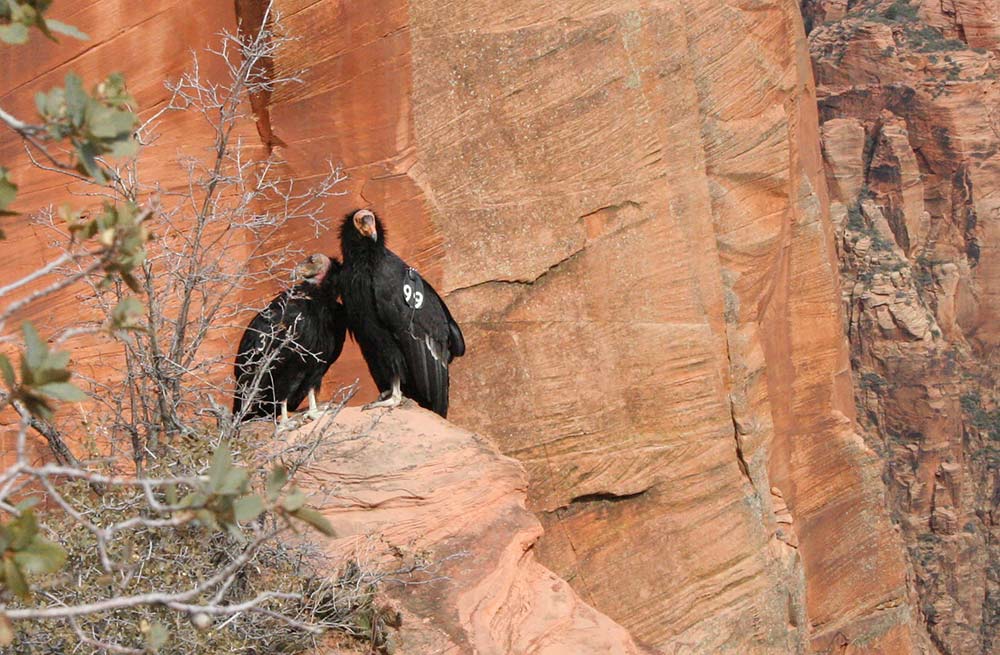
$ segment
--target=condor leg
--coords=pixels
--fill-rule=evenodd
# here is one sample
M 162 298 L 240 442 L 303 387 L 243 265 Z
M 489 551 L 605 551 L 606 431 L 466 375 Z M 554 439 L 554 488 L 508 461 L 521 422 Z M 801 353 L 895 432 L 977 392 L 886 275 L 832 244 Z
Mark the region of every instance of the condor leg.
M 284 430 L 289 429 L 293 427 L 288 415 L 287 410 L 287 403 L 284 399 L 280 403 L 281 412 L 280 413 L 280 420 L 277 426 L 279 430 Z
M 392 408 L 397 406 L 401 403 L 402 397 L 400 381 L 397 377 L 393 381 L 391 391 L 384 392 L 380 395 L 380 399 L 374 402 L 365 405 L 362 409 L 367 410 L 383 407 Z
M 324 412 L 318 408 L 314 389 L 309 389 L 308 394 L 309 410 L 304 415 L 307 420 L 314 420 L 320 417 Z

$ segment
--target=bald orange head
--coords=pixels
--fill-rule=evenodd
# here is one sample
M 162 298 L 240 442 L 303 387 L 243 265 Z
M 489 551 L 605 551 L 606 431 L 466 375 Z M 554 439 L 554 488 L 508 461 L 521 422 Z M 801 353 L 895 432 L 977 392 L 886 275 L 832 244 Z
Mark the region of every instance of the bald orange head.
M 378 231 L 376 223 L 376 219 L 374 213 L 366 209 L 362 209 L 354 213 L 353 218 L 353 223 L 354 227 L 358 233 L 375 241 L 378 241 Z

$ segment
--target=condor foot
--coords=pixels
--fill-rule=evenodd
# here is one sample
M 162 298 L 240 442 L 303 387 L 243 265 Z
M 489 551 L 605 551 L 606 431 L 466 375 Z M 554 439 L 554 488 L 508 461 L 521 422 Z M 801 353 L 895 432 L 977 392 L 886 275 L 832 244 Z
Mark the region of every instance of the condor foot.
M 303 417 L 305 421 L 313 421 L 321 417 L 326 414 L 329 410 L 329 406 L 322 406 L 310 409 L 303 413 Z
M 363 411 L 379 408 L 393 408 L 399 406 L 402 400 L 402 395 L 398 386 L 394 386 L 392 390 L 385 391 L 380 395 L 378 400 L 367 404 L 362 407 Z

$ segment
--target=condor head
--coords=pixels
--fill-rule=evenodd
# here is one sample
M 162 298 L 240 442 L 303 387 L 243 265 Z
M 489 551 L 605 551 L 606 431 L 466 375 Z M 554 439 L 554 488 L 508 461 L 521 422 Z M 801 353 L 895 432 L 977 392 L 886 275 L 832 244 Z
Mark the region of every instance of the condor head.
M 292 277 L 296 281 L 302 281 L 316 285 L 320 284 L 323 280 L 330 268 L 331 260 L 328 256 L 320 253 L 316 253 L 311 255 L 303 262 L 296 267 Z
M 378 241 L 379 231 L 378 221 L 375 215 L 371 210 L 363 209 L 354 213 L 352 219 L 354 229 L 361 235 L 374 241 Z

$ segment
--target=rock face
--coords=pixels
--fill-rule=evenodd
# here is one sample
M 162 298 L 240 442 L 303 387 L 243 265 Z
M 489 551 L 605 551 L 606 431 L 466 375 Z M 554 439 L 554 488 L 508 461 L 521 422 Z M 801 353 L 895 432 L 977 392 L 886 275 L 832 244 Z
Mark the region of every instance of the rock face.
M 393 467 L 412 460 L 480 470 L 490 460 L 498 490 L 468 490 L 471 500 L 492 508 L 481 525 L 441 523 L 434 534 L 477 543 L 491 563 L 467 572 L 468 589 L 425 598 L 426 644 L 411 651 L 534 652 L 584 631 L 616 653 L 635 648 L 606 615 L 637 639 L 667 653 L 931 653 L 903 539 L 891 521 L 879 445 L 857 431 L 849 342 L 844 338 L 837 226 L 851 222 L 843 194 L 859 194 L 869 173 L 869 121 L 879 119 L 878 161 L 898 167 L 899 184 L 885 176 L 881 194 L 862 207 L 869 245 L 852 244 L 852 258 L 909 256 L 935 233 L 934 212 L 945 206 L 991 206 L 978 183 L 941 186 L 925 176 L 924 162 L 956 151 L 924 118 L 926 141 L 907 150 L 909 123 L 860 114 L 876 97 L 888 102 L 904 91 L 888 86 L 870 96 L 824 96 L 822 150 L 809 47 L 826 90 L 887 75 L 885 62 L 866 59 L 884 51 L 892 37 L 879 22 L 842 59 L 863 62 L 842 77 L 821 67 L 826 45 L 836 60 L 840 36 L 806 42 L 800 6 L 791 0 L 720 3 L 713 0 L 441 2 L 390 0 L 360 2 L 276 0 L 284 31 L 301 39 L 278 54 L 272 65 L 281 74 L 305 69 L 302 83 L 253 100 L 257 124 L 243 127 L 256 144 L 282 155 L 287 173 L 303 180 L 318 175 L 331 157 L 351 173 L 346 196 L 330 201 L 331 225 L 346 210 L 370 203 L 389 225 L 391 246 L 442 290 L 466 334 L 469 354 L 453 365 L 452 421 L 489 439 L 528 470 L 527 507 L 539 517 L 545 536 L 519 505 L 520 471 L 462 432 L 450 451 L 419 412 L 399 412 L 395 430 L 432 434 L 372 471 L 371 499 L 384 497 Z M 257 28 L 263 3 L 240 0 L 234 8 L 177 0 L 129 6 L 101 0 L 61 17 L 93 34 L 99 47 L 73 46 L 2 63 L 16 83 L 0 105 L 28 111 L 14 96 L 55 82 L 70 67 L 90 73 L 122 66 L 141 105 L 152 110 L 164 97 L 159 81 L 183 70 L 186 49 L 207 45 L 220 27 Z M 934 344 L 934 331 L 956 330 L 989 345 L 995 337 L 995 286 L 988 286 L 989 221 L 955 224 L 949 233 L 979 248 L 979 267 L 941 269 L 942 309 L 929 318 L 894 271 L 857 296 L 865 321 L 849 324 L 902 344 Z M 975 485 L 957 482 L 954 462 L 938 456 L 914 498 L 934 499 L 937 525 L 961 527 Z M 350 534 L 385 527 L 404 539 L 414 528 L 392 523 L 405 504 L 388 509 L 328 508 Z M 9 138 L 0 153 L 26 181 L 24 202 L 37 206 L 53 198 L 42 177 L 30 172 Z M 326 387 L 362 377 L 362 401 L 374 395 L 355 348 L 332 371 Z M 40 261 L 43 251 L 30 232 L 10 230 L 21 270 Z M 289 230 L 277 239 L 335 251 L 333 237 Z M 985 12 L 972 7 L 967 32 L 987 41 L 996 37 Z M 198 130 L 173 124 L 163 134 L 171 146 L 198 145 Z M 856 3 L 813 3 L 827 21 Z M 74 319 L 70 295 L 58 301 L 65 321 Z M 458 522 L 466 516 L 446 504 L 434 508 Z M 965 116 L 971 103 L 955 100 L 950 110 Z M 989 56 L 970 53 L 961 61 L 986 62 Z M 939 404 L 938 389 L 919 401 Z M 841 204 L 831 207 L 827 180 Z
M 998 317 L 1000 209 L 997 198 L 1000 137 L 996 120 L 1000 91 L 997 81 L 1000 19 L 996 2 L 905 2 L 848 3 L 819 1 L 805 3 L 814 27 L 809 37 L 817 80 L 825 167 L 830 185 L 859 414 L 867 443 L 881 455 L 891 510 L 906 542 L 920 614 L 937 653 L 996 653 L 1000 615 L 997 569 L 1000 553 L 996 518 L 1000 431 L 996 369 Z
M 381 415 L 349 408 L 334 418 L 336 438 L 299 477 L 302 488 L 311 492 L 315 507 L 329 517 L 338 537 L 322 547 L 338 561 L 361 560 L 365 566 L 397 566 L 402 553 L 419 553 L 429 571 L 424 575 L 398 576 L 412 585 L 383 584 L 387 593 L 397 603 L 403 617 L 392 639 L 398 653 L 478 653 L 482 655 L 639 655 L 650 652 L 638 647 L 624 629 L 583 602 L 571 586 L 536 561 L 534 548 L 543 531 L 538 521 L 525 507 L 527 476 L 517 461 L 503 456 L 484 439 L 454 426 L 420 408 L 404 408 Z M 328 424 L 310 424 L 288 440 L 308 440 L 314 430 L 326 431 Z

